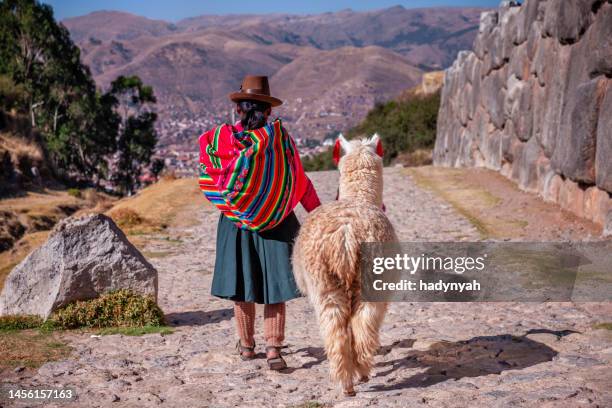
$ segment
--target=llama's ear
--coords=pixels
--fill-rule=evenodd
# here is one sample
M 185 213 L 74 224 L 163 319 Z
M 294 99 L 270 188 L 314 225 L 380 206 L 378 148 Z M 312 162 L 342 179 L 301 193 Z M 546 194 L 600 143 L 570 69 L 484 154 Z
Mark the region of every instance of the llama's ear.
M 349 152 L 350 147 L 350 143 L 346 140 L 342 134 L 343 133 L 340 133 L 335 143 L 333 151 L 333 160 L 336 166 L 338 165 L 341 155 L 341 150 L 343 150 L 345 154 Z
M 384 152 L 383 148 L 382 143 L 378 134 L 376 132 L 370 139 L 368 143 L 371 147 L 375 149 L 376 154 L 382 158 L 384 156 Z

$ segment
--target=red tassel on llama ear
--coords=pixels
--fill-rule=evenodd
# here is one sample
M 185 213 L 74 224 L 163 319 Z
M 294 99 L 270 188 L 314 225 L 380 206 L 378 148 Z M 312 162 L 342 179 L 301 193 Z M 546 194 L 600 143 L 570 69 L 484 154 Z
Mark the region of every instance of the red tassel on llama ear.
M 345 155 L 349 153 L 351 149 L 351 145 L 344 137 L 342 133 L 340 133 L 335 143 L 333 151 L 333 160 L 336 166 L 338 166 L 342 151 Z
M 337 167 L 340 159 L 340 150 L 341 148 L 340 139 L 337 139 L 334 145 L 333 152 L 333 162 Z

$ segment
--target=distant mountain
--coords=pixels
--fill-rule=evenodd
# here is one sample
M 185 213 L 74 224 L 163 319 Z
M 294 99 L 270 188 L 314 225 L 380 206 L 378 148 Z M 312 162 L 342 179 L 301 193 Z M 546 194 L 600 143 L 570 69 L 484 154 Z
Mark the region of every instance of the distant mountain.
M 461 8 L 406 9 L 400 6 L 382 10 L 367 12 L 344 11 L 314 15 L 291 15 L 279 14 L 257 15 L 201 16 L 181 20 L 175 24 L 114 11 L 101 11 L 63 21 L 82 50 L 82 58 L 90 67 L 99 84 L 104 87 L 119 74 L 137 74 L 154 87 L 158 100 L 163 145 L 192 149 L 194 136 L 220 120 L 229 120 L 232 107 L 227 98 L 228 93 L 238 88 L 241 78 L 250 72 L 270 75 L 272 92 L 286 100 L 286 104 L 275 113 L 283 116 L 295 137 L 323 139 L 330 132 L 347 129 L 359 122 L 375 102 L 392 98 L 419 82 L 422 72 L 447 67 L 454 59 L 459 50 L 470 48 L 477 31 L 481 9 Z
M 143 36 L 161 36 L 170 34 L 178 29 L 175 25 L 164 21 L 154 20 L 124 12 L 110 11 L 97 11 L 86 15 L 63 20 L 62 23 L 70 30 L 71 36 L 77 43 L 87 39 L 92 38 L 105 41 L 112 40 L 131 40 Z
M 279 69 L 272 78 L 272 86 L 276 88 L 280 98 L 284 100 L 283 115 L 292 125 L 305 133 L 300 136 L 311 135 L 323 137 L 332 130 L 345 130 L 348 124 L 357 124 L 377 102 L 382 102 L 399 95 L 401 91 L 418 83 L 423 73 L 420 69 L 413 66 L 408 59 L 392 51 L 377 46 L 369 46 L 364 48 L 344 47 L 327 51 L 318 51 L 306 53 Z

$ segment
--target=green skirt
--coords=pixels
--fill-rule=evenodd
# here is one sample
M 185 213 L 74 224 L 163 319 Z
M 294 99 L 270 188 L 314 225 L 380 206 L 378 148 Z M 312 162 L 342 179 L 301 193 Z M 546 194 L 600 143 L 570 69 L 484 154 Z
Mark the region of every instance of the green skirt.
M 215 267 L 211 292 L 214 296 L 235 301 L 252 302 L 263 304 L 272 304 L 281 303 L 301 296 L 294 279 L 291 263 L 291 258 L 293 243 L 297 235 L 300 225 L 295 214 L 291 213 L 282 223 L 272 229 L 261 232 L 254 232 L 238 228 L 232 222 L 221 214 L 218 225 L 217 232 Z

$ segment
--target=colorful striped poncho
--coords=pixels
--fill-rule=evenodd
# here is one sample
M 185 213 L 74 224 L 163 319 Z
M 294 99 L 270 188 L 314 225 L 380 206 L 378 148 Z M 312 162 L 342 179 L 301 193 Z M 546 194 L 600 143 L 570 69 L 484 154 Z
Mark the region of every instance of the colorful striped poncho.
M 270 229 L 279 224 L 299 203 L 307 188 L 308 180 L 305 174 L 294 142 L 282 126 L 281 120 L 277 120 L 253 131 L 242 131 L 241 126 L 221 125 L 201 135 L 199 139 L 200 151 L 200 172 L 199 185 L 207 199 L 240 228 L 255 231 L 262 231 Z

